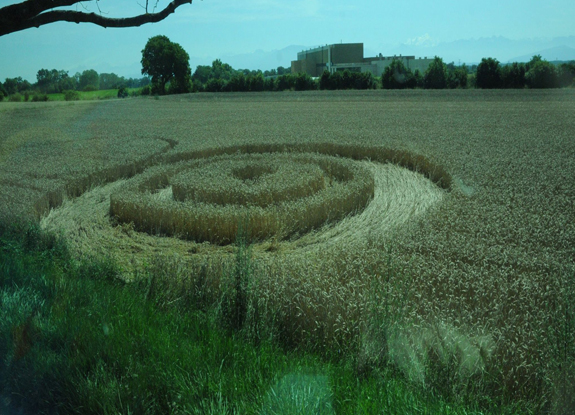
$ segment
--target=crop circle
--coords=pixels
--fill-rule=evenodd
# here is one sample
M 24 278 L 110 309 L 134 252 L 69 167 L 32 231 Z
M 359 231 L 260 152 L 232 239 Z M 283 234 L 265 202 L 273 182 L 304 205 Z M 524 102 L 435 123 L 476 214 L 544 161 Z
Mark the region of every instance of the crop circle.
M 242 227 L 250 241 L 259 241 L 271 238 L 284 239 L 304 234 L 327 223 L 334 222 L 361 211 L 374 196 L 374 178 L 366 168 L 350 159 L 311 153 L 277 153 L 222 155 L 156 166 L 133 179 L 110 197 L 110 211 L 120 223 L 133 223 L 135 228 L 153 235 L 175 236 L 183 239 L 220 244 L 232 243 Z
M 182 202 L 191 201 L 224 205 L 232 204 L 237 205 L 267 207 L 271 205 L 310 196 L 325 188 L 329 177 L 321 167 L 309 160 L 281 155 L 265 155 L 258 154 L 238 159 L 230 158 L 218 159 L 196 168 L 185 171 L 174 176 L 171 181 L 174 199 Z

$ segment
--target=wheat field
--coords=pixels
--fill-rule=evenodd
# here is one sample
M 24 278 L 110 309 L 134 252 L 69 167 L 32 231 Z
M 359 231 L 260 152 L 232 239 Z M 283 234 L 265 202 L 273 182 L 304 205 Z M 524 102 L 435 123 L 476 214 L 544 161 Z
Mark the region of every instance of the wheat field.
M 235 260 L 233 239 L 243 225 L 252 235 L 248 328 L 259 335 L 264 332 L 295 348 L 331 350 L 355 354 L 359 369 L 390 363 L 415 383 L 498 396 L 503 394 L 511 399 L 535 399 L 542 408 L 571 408 L 575 384 L 575 320 L 573 316 L 575 297 L 575 94 L 574 90 L 545 91 L 356 91 L 217 95 L 203 94 L 64 105 L 12 105 L 0 110 L 0 216 L 5 220 L 21 215 L 65 236 L 77 255 L 107 255 L 122 265 L 125 280 L 137 279 L 139 268 L 163 266 L 167 300 L 200 287 L 205 302 L 216 301 L 227 288 L 225 276 Z

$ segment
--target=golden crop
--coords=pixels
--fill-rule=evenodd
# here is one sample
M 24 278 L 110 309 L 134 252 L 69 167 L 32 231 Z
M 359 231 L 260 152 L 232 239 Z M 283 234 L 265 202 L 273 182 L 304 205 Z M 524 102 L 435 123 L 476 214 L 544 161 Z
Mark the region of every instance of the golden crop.
M 46 106 L 27 109 L 25 103 L 0 112 L 0 201 L 3 214 L 34 212 L 39 216 L 60 205 L 42 220 L 43 226 L 64 232 L 78 252 L 108 253 L 126 267 L 128 280 L 145 263 L 164 269 L 166 301 L 200 293 L 202 301 L 213 302 L 230 287 L 224 276 L 231 274 L 235 260 L 232 247 L 217 244 L 233 241 L 239 221 L 250 217 L 248 228 L 259 242 L 253 245 L 248 329 L 257 334 L 267 333 L 292 346 L 356 352 L 359 368 L 391 362 L 413 380 L 427 385 L 448 379 L 453 388 L 479 389 L 498 397 L 536 399 L 545 408 L 559 407 L 575 383 L 575 339 L 567 316 L 573 313 L 575 268 L 575 100 L 574 91 L 422 91 L 418 90 L 215 95 L 205 94 L 96 103 L 82 106 Z M 353 179 L 328 181 L 338 170 L 352 172 Z M 157 237 L 157 233 L 185 238 Z M 288 232 L 276 223 L 280 218 Z
M 264 240 L 273 237 L 283 239 L 297 233 L 303 233 L 363 209 L 373 196 L 374 180 L 368 171 L 346 159 L 309 154 L 305 156 L 269 153 L 265 154 L 242 154 L 234 156 L 221 156 L 160 166 L 150 169 L 110 196 L 110 213 L 122 223 L 134 223 L 136 229 L 153 234 L 178 236 L 200 242 L 205 241 L 220 244 L 232 243 L 235 239 L 240 225 L 246 226 L 251 240 Z M 160 193 L 171 186 L 172 197 L 155 197 Z

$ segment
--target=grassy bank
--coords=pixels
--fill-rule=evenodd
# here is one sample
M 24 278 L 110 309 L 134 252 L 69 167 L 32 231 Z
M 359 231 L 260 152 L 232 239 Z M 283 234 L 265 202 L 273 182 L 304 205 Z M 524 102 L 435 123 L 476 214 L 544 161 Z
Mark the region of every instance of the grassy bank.
M 96 100 L 118 98 L 118 89 L 110 89 L 108 90 L 84 91 L 78 91 L 79 100 Z M 65 93 L 55 93 L 53 94 L 47 94 L 50 101 L 65 101 Z M 132 94 L 140 91 L 140 88 L 127 88 L 128 94 Z
M 340 414 L 413 413 L 431 414 L 476 413 L 525 413 L 509 407 L 504 408 L 471 402 L 459 402 L 412 385 L 388 367 L 374 367 L 367 372 L 358 373 L 356 360 L 351 356 L 331 357 L 286 349 L 268 340 L 250 341 L 235 319 L 221 320 L 223 299 L 217 305 L 206 307 L 175 301 L 170 304 L 155 294 L 153 271 L 142 271 L 148 273 L 139 285 L 119 282 L 115 265 L 103 257 L 73 261 L 61 240 L 34 227 L 2 228 L 0 236 L 0 354 L 2 361 L 0 368 L 1 412 L 38 413 L 240 413 L 283 414 L 336 413 Z M 236 272 L 241 276 L 246 267 L 246 246 L 237 248 Z

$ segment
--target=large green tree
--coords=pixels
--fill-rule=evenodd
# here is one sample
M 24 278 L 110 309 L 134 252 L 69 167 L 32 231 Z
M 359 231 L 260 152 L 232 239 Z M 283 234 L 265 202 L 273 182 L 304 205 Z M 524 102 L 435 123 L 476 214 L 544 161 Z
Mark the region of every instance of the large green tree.
M 146 12 L 136 16 L 121 18 L 110 17 L 105 9 L 101 9 L 103 1 L 97 0 L 26 0 L 19 3 L 9 5 L 0 8 L 0 36 L 19 31 L 60 21 L 79 23 L 92 23 L 104 27 L 128 27 L 141 26 L 142 24 L 159 22 L 167 17 L 183 4 L 191 4 L 193 0 L 173 0 L 164 8 L 158 12 L 154 12 L 160 0 L 152 2 L 145 0 L 142 5 Z M 93 7 L 92 11 L 87 7 L 90 3 Z M 77 6 L 76 10 L 70 9 L 70 6 Z M 60 9 L 64 7 L 69 9 Z M 78 7 L 81 3 L 82 7 Z
M 530 88 L 554 88 L 559 87 L 559 78 L 557 68 L 552 64 L 546 60 L 542 59 L 540 55 L 535 55 L 527 65 L 529 68 L 525 76 L 527 85 Z
M 476 86 L 479 88 L 488 89 L 501 88 L 501 71 L 499 65 L 499 60 L 492 58 L 483 58 L 480 64 L 478 65 L 476 75 Z
M 524 88 L 526 83 L 525 74 L 526 73 L 525 66 L 523 63 L 514 62 L 501 68 L 501 80 L 503 88 L 513 88 L 517 89 Z
M 436 56 L 433 61 L 427 69 L 424 76 L 424 87 L 427 89 L 443 89 L 447 87 L 447 66 L 440 57 Z
M 189 92 L 191 88 L 191 71 L 189 63 L 189 56 L 185 50 L 178 44 L 170 41 L 168 37 L 160 35 L 149 39 L 145 47 L 142 51 L 142 73 L 151 76 L 152 80 L 152 87 L 155 93 L 166 94 L 166 85 L 170 83 L 169 93 L 178 93 Z
M 416 84 L 416 80 L 410 69 L 405 67 L 404 63 L 400 60 L 394 59 L 389 66 L 386 67 L 381 77 L 382 89 L 396 89 L 415 88 Z
M 25 91 L 30 89 L 32 87 L 28 81 L 24 80 L 20 77 L 16 78 L 6 78 L 4 84 L 4 89 L 7 93 L 9 95 Z
M 50 70 L 44 69 L 40 69 L 37 73 L 37 82 L 36 87 L 45 93 L 61 92 L 65 89 L 73 89 L 76 83 L 76 82 L 69 78 L 67 71 L 54 69 Z
M 79 81 L 78 88 L 81 89 L 89 88 L 92 89 L 99 89 L 99 77 L 98 72 L 92 69 L 82 71 Z

